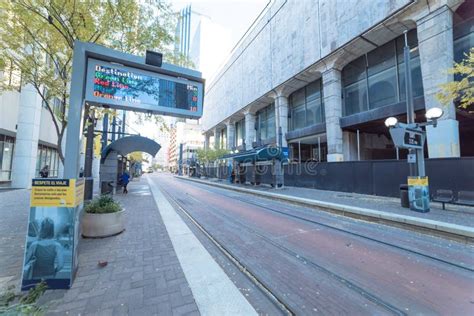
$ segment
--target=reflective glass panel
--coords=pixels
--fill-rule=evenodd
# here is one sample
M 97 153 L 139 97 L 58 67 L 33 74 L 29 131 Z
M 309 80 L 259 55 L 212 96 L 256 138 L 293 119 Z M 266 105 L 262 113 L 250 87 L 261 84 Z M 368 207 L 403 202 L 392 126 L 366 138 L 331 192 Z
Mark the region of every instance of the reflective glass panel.
M 396 68 L 392 67 L 369 77 L 368 79 L 369 83 L 369 91 L 370 109 L 377 108 L 386 105 L 392 104 L 397 102 L 397 87 L 396 72 Z
M 363 111 L 367 110 L 367 100 L 366 81 L 364 80 L 352 84 L 344 88 L 344 114 L 345 116 L 357 113 Z

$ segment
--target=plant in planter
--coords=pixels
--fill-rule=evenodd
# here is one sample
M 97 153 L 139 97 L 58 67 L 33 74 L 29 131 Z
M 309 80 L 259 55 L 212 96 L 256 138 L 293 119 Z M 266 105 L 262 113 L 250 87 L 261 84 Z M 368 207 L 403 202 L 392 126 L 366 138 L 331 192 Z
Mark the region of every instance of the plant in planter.
M 124 211 L 121 206 L 108 195 L 103 195 L 94 199 L 86 204 L 84 210 L 85 211 L 82 218 L 82 235 L 85 237 L 90 237 L 94 238 L 101 237 L 106 237 L 116 235 L 124 231 L 123 216 Z

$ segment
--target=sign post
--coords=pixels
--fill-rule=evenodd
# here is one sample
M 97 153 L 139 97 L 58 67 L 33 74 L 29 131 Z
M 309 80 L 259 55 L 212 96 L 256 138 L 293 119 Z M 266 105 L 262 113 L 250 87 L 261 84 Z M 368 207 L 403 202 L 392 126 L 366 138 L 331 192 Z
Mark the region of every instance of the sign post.
M 82 134 L 85 104 L 153 114 L 158 114 L 197 119 L 202 116 L 205 81 L 200 72 L 170 64 L 147 61 L 144 57 L 124 53 L 95 44 L 75 41 L 74 46 L 69 104 L 63 179 L 47 180 L 34 179 L 28 233 L 26 246 L 22 288 L 27 289 L 44 277 L 51 288 L 70 288 L 77 265 L 77 245 L 79 238 L 79 218 L 83 207 L 82 198 L 84 194 L 83 182 L 78 180 L 79 172 L 80 146 Z
M 416 176 L 408 176 L 408 184 L 410 208 L 412 210 L 422 212 L 427 212 L 430 210 L 429 201 L 429 192 L 428 179 L 425 173 L 424 154 L 423 150 L 426 137 L 426 133 L 419 127 L 414 126 L 414 124 L 408 124 L 398 123 L 395 127 L 391 127 L 389 130 L 393 141 L 396 147 L 401 148 L 405 148 L 411 150 L 407 157 L 407 160 L 410 166 L 415 166 Z

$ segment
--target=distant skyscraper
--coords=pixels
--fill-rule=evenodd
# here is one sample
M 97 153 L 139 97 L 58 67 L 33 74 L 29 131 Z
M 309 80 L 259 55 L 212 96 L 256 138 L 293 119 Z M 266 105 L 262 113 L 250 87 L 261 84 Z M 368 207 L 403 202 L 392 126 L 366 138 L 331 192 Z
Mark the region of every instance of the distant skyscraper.
M 191 39 L 191 16 L 192 12 L 191 9 L 191 5 L 188 5 L 180 11 L 180 15 L 176 29 L 177 36 L 179 40 L 176 44 L 175 49 L 177 52 L 189 58 L 190 43 Z
M 192 10 L 191 4 L 180 10 L 180 13 L 176 29 L 176 35 L 178 40 L 175 46 L 175 51 L 187 57 L 193 64 L 196 69 L 202 72 L 205 79 L 209 79 L 217 70 L 231 50 L 231 35 L 230 31 L 215 23 L 207 16 Z

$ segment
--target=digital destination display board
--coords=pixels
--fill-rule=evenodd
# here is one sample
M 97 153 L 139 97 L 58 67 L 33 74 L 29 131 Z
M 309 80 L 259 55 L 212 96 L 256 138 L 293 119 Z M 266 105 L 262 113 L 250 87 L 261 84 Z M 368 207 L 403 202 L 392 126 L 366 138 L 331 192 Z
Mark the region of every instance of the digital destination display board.
M 87 78 L 86 101 L 102 104 L 110 104 L 123 109 L 160 114 L 193 118 L 200 118 L 202 114 L 203 92 L 203 83 L 169 76 L 162 74 L 136 69 L 97 60 L 89 59 Z

